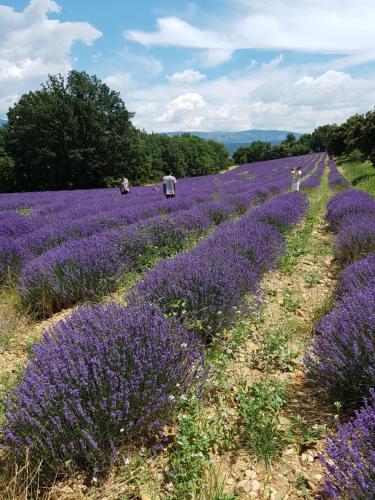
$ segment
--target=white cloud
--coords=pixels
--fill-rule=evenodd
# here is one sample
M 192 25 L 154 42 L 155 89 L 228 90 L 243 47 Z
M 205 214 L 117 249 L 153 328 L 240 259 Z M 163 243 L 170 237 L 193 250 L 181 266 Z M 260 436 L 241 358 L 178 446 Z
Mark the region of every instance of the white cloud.
M 10 7 L 0 5 L 0 74 L 1 94 L 0 113 L 4 115 L 7 111 L 10 98 L 36 87 L 45 79 L 49 73 L 65 73 L 71 69 L 72 63 L 70 56 L 72 45 L 76 42 L 81 42 L 89 46 L 101 36 L 101 32 L 87 22 L 64 22 L 48 18 L 48 13 L 58 13 L 60 9 L 59 5 L 51 0 L 32 0 L 21 13 Z
M 294 0 L 237 0 L 230 3 L 233 7 L 231 15 L 221 18 L 217 12 L 211 26 L 205 27 L 197 26 L 178 17 L 161 17 L 157 19 L 155 31 L 147 32 L 136 30 L 130 30 L 124 33 L 128 39 L 149 47 L 157 45 L 192 48 L 213 51 L 226 51 L 227 58 L 217 58 L 217 64 L 225 62 L 233 51 L 239 49 L 266 49 L 331 54 L 341 54 L 353 58 L 346 60 L 348 64 L 357 63 L 358 58 L 363 61 L 363 53 L 366 61 L 375 59 L 375 39 L 374 35 L 375 3 L 371 0 L 329 0 L 306 0 L 297 4 Z M 202 21 L 207 23 L 208 16 L 204 16 Z
M 275 68 L 280 65 L 284 58 L 283 54 L 279 54 L 279 55 L 272 59 L 267 63 L 262 63 L 262 67 L 261 65 L 262 70 L 269 71 L 273 70 Z
M 121 92 L 122 92 L 123 96 L 126 96 L 128 92 L 135 89 L 137 85 L 132 78 L 129 73 L 125 72 L 117 72 L 107 77 L 103 80 L 109 87 Z
M 232 47 L 232 44 L 228 42 L 228 38 L 214 31 L 206 30 L 202 30 L 193 26 L 189 23 L 177 17 L 166 17 L 157 19 L 157 31 L 149 33 L 136 30 L 129 30 L 124 33 L 125 37 L 130 40 L 141 44 L 147 46 L 161 45 L 200 48 L 222 49 L 224 48 L 228 49 Z
M 278 129 L 300 131 L 309 131 L 322 124 L 335 122 L 340 123 L 356 112 L 362 113 L 372 108 L 375 101 L 375 86 L 373 80 L 353 78 L 349 73 L 329 70 L 313 76 L 300 67 L 290 67 L 282 65 L 271 71 L 245 72 L 233 74 L 189 84 L 176 85 L 168 82 L 147 87 L 140 83 L 129 88 L 129 81 L 125 82 L 122 88 L 118 87 L 129 109 L 136 112 L 134 122 L 136 126 L 154 132 L 200 130 L 244 130 L 252 128 Z
M 180 72 L 176 72 L 171 75 L 167 76 L 168 81 L 174 84 L 178 85 L 189 84 L 193 84 L 203 80 L 207 77 L 203 74 L 191 68 Z
M 201 52 L 200 53 L 197 59 L 203 66 L 208 67 L 213 67 L 224 63 L 230 60 L 233 54 L 233 49 L 209 49 Z
M 173 99 L 168 103 L 166 111 L 158 118 L 157 117 L 156 121 L 161 122 L 173 122 L 178 120 L 182 115 L 186 115 L 186 113 L 190 113 L 190 115 L 186 117 L 189 122 L 194 118 L 190 112 L 201 109 L 205 106 L 205 101 L 199 93 L 186 93 L 180 95 Z M 197 118 L 201 117 L 194 117 Z

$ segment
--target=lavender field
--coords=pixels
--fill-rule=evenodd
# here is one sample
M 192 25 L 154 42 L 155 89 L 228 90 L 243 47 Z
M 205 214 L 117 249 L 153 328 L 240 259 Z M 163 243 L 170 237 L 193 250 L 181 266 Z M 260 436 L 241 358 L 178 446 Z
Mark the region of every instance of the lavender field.
M 372 286 L 374 241 L 373 226 L 374 199 L 368 194 L 347 189 L 347 183 L 334 162 L 321 153 L 243 165 L 222 174 L 178 180 L 176 198 L 164 200 L 160 185 L 135 188 L 125 197 L 114 189 L 101 189 L 0 195 L 0 274 L 2 294 L 15 296 L 13 314 L 26 318 L 23 336 L 40 324 L 42 335 L 28 352 L 11 341 L 7 349 L 20 353 L 25 366 L 18 366 L 11 383 L 2 393 L 2 442 L 6 467 L 0 482 L 9 498 L 29 492 L 31 498 L 49 498 L 52 477 L 62 485 L 76 474 L 84 474 L 93 487 L 82 498 L 102 498 L 114 494 L 107 482 L 108 474 L 132 474 L 132 464 L 149 477 L 142 484 L 124 481 L 122 498 L 140 498 L 145 487 L 156 493 L 149 498 L 190 498 L 193 491 L 205 498 L 278 498 L 288 490 L 299 496 L 305 484 L 300 477 L 318 477 L 307 481 L 309 489 L 339 498 L 342 492 L 350 492 L 350 498 L 370 498 L 372 462 L 367 457 L 373 450 L 364 440 L 373 411 L 372 326 Z M 372 398 L 352 424 L 343 423 L 324 451 L 325 433 L 320 430 L 329 422 L 332 403 L 356 404 L 369 394 Z M 305 393 L 312 407 L 326 398 L 327 414 L 291 416 L 287 409 L 301 376 L 307 379 Z M 302 462 L 289 479 L 281 480 L 266 471 L 270 464 L 282 457 L 285 476 L 285 454 Z M 317 334 L 307 342 L 306 334 L 316 320 L 317 295 L 334 294 L 334 309 L 313 326 Z M 228 469 L 214 496 L 208 494 L 207 471 L 215 472 L 218 466 Z M 291 192 L 291 168 L 302 166 L 301 192 Z M 313 459 L 310 472 L 303 463 L 304 448 L 321 452 L 321 459 Z M 352 463 L 342 466 L 350 438 Z M 296 428 L 300 425 L 315 434 L 309 441 Z M 251 478 L 236 466 L 238 459 L 247 465 Z M 333 273 L 348 265 L 336 285 Z M 18 475 L 10 473 L 26 463 L 28 468 Z M 262 483 L 264 477 L 272 477 L 273 484 Z M 73 487 L 73 498 L 81 498 Z M 43 332 L 46 317 L 50 326 Z

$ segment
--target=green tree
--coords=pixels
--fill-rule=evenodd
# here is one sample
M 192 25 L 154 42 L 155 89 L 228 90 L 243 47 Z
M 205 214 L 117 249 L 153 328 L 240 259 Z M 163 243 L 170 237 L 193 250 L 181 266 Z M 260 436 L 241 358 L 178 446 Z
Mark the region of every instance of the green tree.
M 0 127 L 0 192 L 7 192 L 11 191 L 15 189 L 15 180 L 14 161 L 6 154 L 5 149 L 5 139 L 6 125 Z
M 14 159 L 17 188 L 26 190 L 96 187 L 104 186 L 106 177 L 119 177 L 124 174 L 134 181 L 138 174 L 133 170 L 138 133 L 134 128 L 130 120 L 134 114 L 128 111 L 118 92 L 112 90 L 95 76 L 89 76 L 86 72 L 71 71 L 65 80 L 61 75 L 50 76 L 40 90 L 26 94 L 9 110 L 5 138 L 5 147 L 8 154 Z

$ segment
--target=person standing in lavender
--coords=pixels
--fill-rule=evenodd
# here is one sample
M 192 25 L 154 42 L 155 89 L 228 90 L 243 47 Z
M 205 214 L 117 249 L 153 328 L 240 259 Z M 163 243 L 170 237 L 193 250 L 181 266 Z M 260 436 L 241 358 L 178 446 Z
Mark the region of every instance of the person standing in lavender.
M 171 170 L 168 170 L 168 171 L 167 175 L 163 177 L 163 191 L 166 198 L 172 198 L 175 196 L 176 192 L 176 185 L 177 181 L 175 177 L 173 175 Z
M 123 177 L 119 185 L 121 194 L 127 194 L 131 193 L 131 188 L 129 180 L 125 177 Z
M 301 177 L 302 175 L 302 171 L 301 167 L 297 167 L 297 168 L 291 170 L 292 180 L 292 191 L 299 191 Z

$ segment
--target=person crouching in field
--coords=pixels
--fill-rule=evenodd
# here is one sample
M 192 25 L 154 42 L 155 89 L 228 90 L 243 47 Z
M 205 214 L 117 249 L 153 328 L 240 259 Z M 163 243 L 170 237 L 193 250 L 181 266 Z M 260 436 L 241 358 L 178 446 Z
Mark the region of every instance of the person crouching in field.
M 175 196 L 176 192 L 176 185 L 177 181 L 175 177 L 172 175 L 172 171 L 169 170 L 167 175 L 163 177 L 163 192 L 166 198 L 172 198 Z
M 291 170 L 292 180 L 292 191 L 299 191 L 300 186 L 300 182 L 302 174 L 301 166 Z
M 122 195 L 131 193 L 131 186 L 129 180 L 125 177 L 123 177 L 119 184 L 120 190 L 120 191 Z

